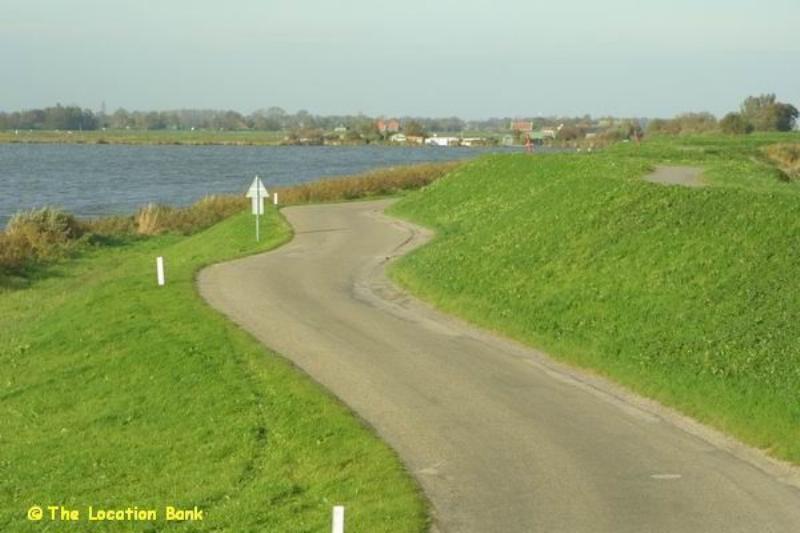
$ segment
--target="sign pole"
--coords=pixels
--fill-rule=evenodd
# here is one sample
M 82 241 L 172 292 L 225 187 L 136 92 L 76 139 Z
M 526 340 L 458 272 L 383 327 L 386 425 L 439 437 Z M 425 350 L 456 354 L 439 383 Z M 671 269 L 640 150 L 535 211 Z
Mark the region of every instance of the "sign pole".
M 257 184 L 256 187 L 256 238 L 257 242 L 260 242 L 260 219 L 261 203 L 260 182 L 257 175 L 256 177 Z
M 251 199 L 252 207 L 252 212 L 255 216 L 256 228 L 256 240 L 260 242 L 260 216 L 263 212 L 264 207 L 263 204 L 265 195 L 269 199 L 269 193 L 258 176 L 255 176 L 252 183 L 245 196 Z

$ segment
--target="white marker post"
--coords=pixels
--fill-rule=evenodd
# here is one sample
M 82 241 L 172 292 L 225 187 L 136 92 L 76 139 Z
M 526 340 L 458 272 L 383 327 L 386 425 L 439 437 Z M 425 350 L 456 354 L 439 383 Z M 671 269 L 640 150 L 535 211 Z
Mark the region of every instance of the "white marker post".
M 246 197 L 251 198 L 252 202 L 252 212 L 256 217 L 256 240 L 260 242 L 260 217 L 264 212 L 264 197 L 268 198 L 269 194 L 263 183 L 258 176 L 256 176 L 246 194 Z
M 279 193 L 275 192 L 273 194 L 273 203 L 276 207 L 278 204 L 278 194 Z
M 333 506 L 333 516 L 332 533 L 344 533 L 344 506 Z
M 159 286 L 165 286 L 164 262 L 163 257 L 159 256 L 156 260 L 157 274 L 157 281 Z

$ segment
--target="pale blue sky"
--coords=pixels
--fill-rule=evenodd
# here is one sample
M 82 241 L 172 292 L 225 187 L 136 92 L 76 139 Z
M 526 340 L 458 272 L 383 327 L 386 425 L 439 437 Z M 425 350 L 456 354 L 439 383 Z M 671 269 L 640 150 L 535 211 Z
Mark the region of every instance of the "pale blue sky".
M 678 112 L 708 110 L 719 115 L 736 108 L 746 95 L 771 91 L 800 108 L 800 0 L 491 0 L 337 0 L 213 0 L 0 0 L 0 111 L 65 103 L 97 109 L 104 100 L 108 109 L 224 108 L 247 112 L 274 105 L 324 114 L 364 112 L 368 114 L 482 117 L 496 116 L 571 115 L 670 116 Z

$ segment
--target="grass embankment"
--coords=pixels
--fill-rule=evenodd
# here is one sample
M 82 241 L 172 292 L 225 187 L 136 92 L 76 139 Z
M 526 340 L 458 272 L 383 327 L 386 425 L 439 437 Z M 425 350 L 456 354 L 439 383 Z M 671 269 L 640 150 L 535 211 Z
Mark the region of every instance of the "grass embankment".
M 704 181 L 713 186 L 744 188 L 752 191 L 797 194 L 800 190 L 800 179 L 791 173 L 792 165 L 792 153 L 796 153 L 800 144 L 800 132 L 788 133 L 764 133 L 730 136 L 709 134 L 649 137 L 639 145 L 632 143 L 621 143 L 607 147 L 606 152 L 622 157 L 639 157 L 655 163 L 698 165 L 704 168 Z
M 678 140 L 615 148 L 601 155 L 490 156 L 466 166 L 421 191 L 410 194 L 393 207 L 392 212 L 436 229 L 436 240 L 399 261 L 391 271 L 395 279 L 443 309 L 542 348 L 560 358 L 597 371 L 785 459 L 800 463 L 800 291 L 796 282 L 800 258 L 800 199 L 796 183 L 782 182 L 774 169 L 755 156 L 759 146 L 744 154 L 723 139 L 708 139 L 706 145 Z M 653 164 L 670 160 L 704 165 L 713 183 L 724 181 L 726 186 L 694 189 L 656 185 L 640 180 Z
M 32 505 L 61 505 L 80 510 L 82 521 L 68 529 L 96 529 L 86 521 L 86 508 L 155 508 L 160 514 L 155 529 L 299 532 L 328 530 L 332 504 L 347 505 L 348 531 L 421 531 L 426 521 L 423 502 L 416 487 L 391 451 L 345 409 L 280 358 L 267 353 L 257 342 L 206 306 L 196 294 L 193 277 L 200 266 L 276 246 L 289 238 L 289 229 L 274 210 L 267 211 L 263 244 L 254 243 L 251 215 L 241 213 L 194 236 L 164 235 L 81 253 L 78 257 L 32 273 L 35 282 L 26 289 L 0 292 L 0 502 L 0 531 L 30 530 L 25 511 Z M 203 523 L 163 523 L 164 505 L 205 509 Z M 155 285 L 154 257 L 165 256 L 168 285 L 160 288 Z M 117 523 L 113 529 L 142 530 L 148 523 Z
M 282 144 L 286 132 L 253 131 L 175 130 L 114 130 L 70 131 L 30 130 L 6 130 L 0 132 L 0 143 L 41 143 L 64 144 L 121 144 L 144 145 L 226 145 L 249 146 L 272 146 Z

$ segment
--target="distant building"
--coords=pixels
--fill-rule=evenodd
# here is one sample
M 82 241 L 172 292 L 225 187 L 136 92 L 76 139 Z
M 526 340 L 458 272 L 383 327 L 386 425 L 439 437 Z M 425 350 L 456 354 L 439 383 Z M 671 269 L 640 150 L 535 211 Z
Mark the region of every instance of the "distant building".
M 345 126 L 341 124 L 334 128 L 334 132 L 339 133 L 346 133 L 348 130 L 349 129 Z
M 461 141 L 460 145 L 469 147 L 476 146 L 482 146 L 488 144 L 488 140 L 483 137 L 464 137 Z
M 458 146 L 460 143 L 460 139 L 456 137 L 441 137 L 433 136 L 435 137 L 430 137 L 425 140 L 425 144 L 432 146 L 446 147 L 449 146 Z
M 408 136 L 407 137 L 407 142 L 413 144 L 424 144 L 425 138 L 426 137 L 420 136 L 416 136 L 410 135 Z
M 383 134 L 386 133 L 396 133 L 400 131 L 400 125 L 399 121 L 395 119 L 391 119 L 387 120 L 379 119 L 376 124 L 378 131 Z
M 533 131 L 534 126 L 533 122 L 529 121 L 511 121 L 509 129 L 513 131 L 525 132 L 529 132 Z

